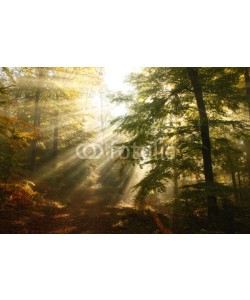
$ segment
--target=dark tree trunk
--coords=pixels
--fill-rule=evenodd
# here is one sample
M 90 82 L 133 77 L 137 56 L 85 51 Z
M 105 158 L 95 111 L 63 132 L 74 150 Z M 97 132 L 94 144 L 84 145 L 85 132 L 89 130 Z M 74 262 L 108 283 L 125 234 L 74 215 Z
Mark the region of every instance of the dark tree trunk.
M 233 186 L 236 191 L 234 193 L 235 198 L 236 202 L 240 202 L 240 198 L 238 193 L 237 190 L 237 185 L 235 171 L 231 171 L 232 182 Z
M 175 199 L 178 198 L 178 176 L 177 178 L 176 174 L 174 174 L 174 183 L 173 194 Z
M 178 197 L 178 180 L 179 176 L 177 167 L 177 162 L 176 153 L 177 155 L 176 146 L 174 149 L 174 155 L 173 166 L 174 172 L 173 176 L 174 181 L 174 185 L 173 194 L 175 199 L 179 198 Z
M 237 188 L 236 178 L 235 173 L 233 170 L 231 173 L 233 187 L 236 188 Z
M 246 69 L 245 67 L 245 71 L 244 75 L 245 77 L 246 93 L 248 106 L 249 118 L 250 116 L 250 69 L 248 66 Z
M 239 193 L 240 199 L 240 203 L 242 201 L 243 197 L 241 190 L 242 186 L 241 179 L 241 177 L 239 170 L 237 173 L 238 185 L 240 190 Z
M 179 226 L 180 224 L 179 219 L 179 215 L 178 217 L 180 207 L 179 206 L 178 187 L 178 177 L 179 179 L 178 173 L 176 157 L 176 148 L 175 146 L 174 153 L 173 168 L 174 172 L 173 177 L 173 201 L 174 199 L 173 206 L 173 210 L 172 223 L 172 227 L 177 233 L 179 230 Z
M 204 101 L 202 89 L 199 78 L 198 69 L 196 68 L 187 68 L 188 75 L 192 85 L 196 100 L 199 114 L 200 122 L 200 131 L 202 143 L 202 152 L 204 171 L 204 175 L 206 183 L 214 183 L 214 179 L 212 163 L 210 138 L 208 118 Z M 214 195 L 210 195 L 207 200 L 208 202 L 208 216 L 210 219 L 214 216 L 218 214 L 218 210 L 216 197 Z
M 245 68 L 244 77 L 245 77 L 246 95 L 248 105 L 248 109 L 249 117 L 250 119 L 250 68 L 248 67 L 249 68 Z M 247 165 L 249 181 L 249 186 L 250 184 L 250 142 L 248 141 L 247 140 L 246 145 L 247 161 Z
M 231 176 L 232 180 L 232 184 L 235 190 L 234 194 L 236 202 L 240 202 L 239 193 L 237 191 L 237 187 L 236 172 L 232 157 L 231 156 L 230 151 L 228 151 L 228 153 L 226 155 L 228 163 L 230 167 Z

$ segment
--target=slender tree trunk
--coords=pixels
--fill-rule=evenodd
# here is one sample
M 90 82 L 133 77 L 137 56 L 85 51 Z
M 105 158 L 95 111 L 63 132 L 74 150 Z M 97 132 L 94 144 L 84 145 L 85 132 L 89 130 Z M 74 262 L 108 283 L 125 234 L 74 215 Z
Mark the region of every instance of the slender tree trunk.
M 231 173 L 233 187 L 236 188 L 237 188 L 236 178 L 235 173 L 233 170 Z
M 205 105 L 202 89 L 199 78 L 198 69 L 196 68 L 187 68 L 188 75 L 192 85 L 197 103 L 200 121 L 200 131 L 202 143 L 202 151 L 204 171 L 204 175 L 206 183 L 214 183 L 214 179 L 212 163 L 211 150 L 210 136 L 209 129 L 209 123 Z M 208 204 L 208 216 L 210 219 L 214 216 L 218 214 L 218 209 L 216 197 L 214 195 L 210 195 L 207 200 Z
M 41 86 L 41 84 L 39 81 L 39 85 L 36 90 L 35 96 L 35 100 L 34 105 L 35 105 L 34 112 L 34 126 L 38 128 L 40 127 L 40 120 L 41 116 L 40 107 Z M 31 143 L 31 171 L 34 172 L 36 171 L 36 167 L 37 149 L 37 139 L 34 139 Z M 41 79 L 43 74 L 41 69 L 39 69 L 39 70 L 38 78 L 40 82 L 40 78 Z
M 179 227 L 179 219 L 178 215 L 180 207 L 179 207 L 178 188 L 178 178 L 179 178 L 178 174 L 176 156 L 176 146 L 174 149 L 173 169 L 174 172 L 173 177 L 173 209 L 172 214 L 173 212 L 172 221 L 172 226 L 178 233 Z
M 248 109 L 249 117 L 250 119 L 250 69 L 248 66 L 246 69 L 245 67 L 244 77 L 245 79 L 246 95 L 248 105 Z M 250 186 L 250 141 L 247 141 L 246 144 L 247 163 L 248 175 L 248 180 Z
M 178 181 L 179 175 L 178 177 L 179 173 L 178 175 L 177 164 L 176 155 L 177 151 L 176 150 L 176 146 L 174 149 L 174 159 L 173 164 L 174 162 L 173 166 L 174 170 L 174 187 L 173 192 L 175 200 L 176 199 L 178 198 Z
M 174 183 L 173 194 L 175 199 L 179 198 L 178 197 L 178 176 L 177 178 L 174 174 Z
M 173 199 L 172 222 L 172 228 L 175 229 L 176 232 L 178 232 L 180 224 L 179 216 L 180 210 L 180 204 L 178 196 L 178 180 L 175 176 L 174 181 Z
M 243 198 L 242 195 L 243 197 L 241 190 L 242 186 L 241 179 L 241 177 L 239 170 L 237 173 L 238 185 L 240 190 L 239 194 L 240 198 L 240 202 L 242 202 Z
M 39 87 L 36 92 L 35 99 L 35 103 L 34 120 L 34 126 L 38 128 L 39 126 L 40 128 L 40 110 L 39 103 L 41 91 Z M 37 145 L 37 139 L 34 139 L 31 144 L 32 149 L 31 152 L 31 169 L 34 173 L 36 169 Z
M 52 152 L 53 164 L 55 168 L 57 165 L 58 148 L 59 131 L 59 124 L 58 119 L 59 115 L 58 111 L 56 111 L 55 116 L 55 121 L 53 135 L 53 147 Z
M 236 189 L 237 189 L 237 185 L 235 171 L 231 171 L 231 175 L 232 181 L 233 186 L 236 191 L 234 192 L 235 200 L 236 202 L 240 202 L 239 195 Z
M 232 180 L 232 184 L 235 190 L 234 194 L 235 198 L 236 203 L 237 202 L 240 202 L 239 195 L 238 191 L 237 193 L 237 188 L 236 173 L 234 164 L 231 156 L 230 151 L 228 151 L 228 153 L 226 155 L 228 163 L 230 167 L 231 178 Z

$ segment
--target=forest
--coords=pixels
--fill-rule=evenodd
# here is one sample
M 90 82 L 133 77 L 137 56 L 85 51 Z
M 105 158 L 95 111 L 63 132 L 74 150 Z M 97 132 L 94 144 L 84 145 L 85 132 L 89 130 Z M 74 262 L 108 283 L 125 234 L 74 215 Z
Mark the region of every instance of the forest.
M 250 234 L 250 67 L 145 67 L 132 70 L 124 79 L 129 88 L 119 90 L 108 87 L 106 78 L 108 70 L 104 67 L 0 67 L 0 233 L 24 234 L 35 233 L 44 234 L 59 233 L 86 234 Z

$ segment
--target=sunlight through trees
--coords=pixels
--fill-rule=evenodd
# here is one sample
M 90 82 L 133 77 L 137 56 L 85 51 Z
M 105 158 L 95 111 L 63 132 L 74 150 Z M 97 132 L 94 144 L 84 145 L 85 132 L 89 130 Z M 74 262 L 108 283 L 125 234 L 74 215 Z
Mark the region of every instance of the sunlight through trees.
M 0 73 L 0 193 L 2 210 L 22 208 L 30 210 L 41 206 L 67 210 L 62 215 L 70 215 L 69 208 L 77 215 L 86 214 L 86 210 L 94 214 L 103 212 L 112 215 L 127 209 L 129 213 L 140 210 L 155 222 L 157 231 L 170 232 L 224 232 L 229 233 L 249 231 L 250 141 L 249 120 L 250 112 L 250 68 L 225 67 L 201 68 L 147 67 L 143 68 L 117 67 L 102 68 L 90 67 L 1 67 Z M 130 221 L 116 220 L 113 230 L 125 228 Z M 165 231 L 161 220 L 152 210 L 158 212 L 167 223 Z

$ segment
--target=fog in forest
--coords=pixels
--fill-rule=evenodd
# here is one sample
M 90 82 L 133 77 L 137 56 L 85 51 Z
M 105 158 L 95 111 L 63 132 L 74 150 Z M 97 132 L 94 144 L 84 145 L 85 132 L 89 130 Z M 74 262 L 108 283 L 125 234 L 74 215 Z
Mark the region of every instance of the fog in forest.
M 0 75 L 0 233 L 250 233 L 250 207 L 249 200 L 250 172 L 250 68 L 224 67 L 217 68 L 131 67 L 1 67 Z

